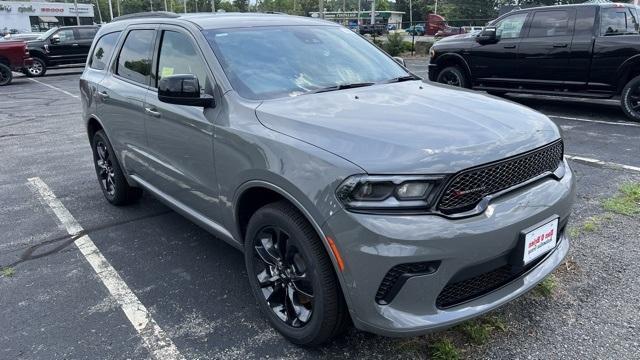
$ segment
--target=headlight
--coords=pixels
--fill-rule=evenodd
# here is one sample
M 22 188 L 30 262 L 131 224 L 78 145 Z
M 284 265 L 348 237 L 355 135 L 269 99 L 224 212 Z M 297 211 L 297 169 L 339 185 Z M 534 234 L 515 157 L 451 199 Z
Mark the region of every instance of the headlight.
M 432 46 L 429 51 L 429 55 L 432 60 L 435 56 L 435 49 L 432 47 L 434 46 Z
M 336 196 L 348 209 L 359 210 L 428 210 L 434 199 L 436 191 L 434 191 L 442 181 L 443 177 L 439 176 L 379 176 L 355 175 L 346 179 L 337 189 Z

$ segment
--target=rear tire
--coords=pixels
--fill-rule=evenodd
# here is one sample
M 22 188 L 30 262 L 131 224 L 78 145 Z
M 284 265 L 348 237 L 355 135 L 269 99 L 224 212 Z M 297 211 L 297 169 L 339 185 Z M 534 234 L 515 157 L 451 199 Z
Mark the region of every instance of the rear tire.
M 344 331 L 349 323 L 349 317 L 338 280 L 329 257 L 319 237 L 307 220 L 294 206 L 284 200 L 261 207 L 251 218 L 248 224 L 244 247 L 244 254 L 250 285 L 261 310 L 273 327 L 292 343 L 311 346 L 319 345 Z
M 92 145 L 94 164 L 101 189 L 106 199 L 112 204 L 118 206 L 132 203 L 139 199 L 142 193 L 141 189 L 130 186 L 127 181 L 116 157 L 113 149 L 106 135 L 102 129 L 96 132 L 91 141 Z
M 628 82 L 625 86 L 622 91 L 621 98 L 621 106 L 623 111 L 629 119 L 633 121 L 640 122 L 640 76 L 636 76 Z
M 452 86 L 466 88 L 470 88 L 470 82 L 464 70 L 460 66 L 454 65 L 445 68 L 439 72 L 437 77 L 436 82 Z
M 0 86 L 4 86 L 10 84 L 12 80 L 12 71 L 9 67 L 5 65 L 0 63 Z
M 46 62 L 42 59 L 37 57 L 32 58 L 32 63 L 28 65 L 25 69 L 25 75 L 29 77 L 40 77 L 45 75 L 47 70 Z

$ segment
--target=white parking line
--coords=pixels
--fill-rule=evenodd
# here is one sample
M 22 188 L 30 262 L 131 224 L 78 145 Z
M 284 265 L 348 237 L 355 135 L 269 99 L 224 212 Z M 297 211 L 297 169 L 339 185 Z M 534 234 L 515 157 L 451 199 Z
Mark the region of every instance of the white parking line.
M 579 118 L 562 116 L 552 115 L 547 115 L 548 117 L 568 120 L 585 122 L 596 123 L 611 125 L 629 126 L 632 127 L 640 127 L 640 124 L 627 122 L 612 122 L 610 121 L 596 120 Z
M 44 83 L 38 80 L 31 78 L 27 78 L 32 81 L 40 84 L 55 90 L 63 93 L 70 96 L 75 98 L 79 98 L 79 96 L 71 93 L 67 91 L 49 84 Z
M 28 178 L 29 182 L 42 199 L 53 211 L 61 223 L 66 229 L 70 236 L 79 236 L 74 243 L 87 260 L 111 295 L 118 303 L 133 326 L 141 336 L 144 344 L 154 359 L 163 360 L 184 360 L 184 358 L 170 339 L 154 320 L 149 312 L 98 249 L 88 235 L 83 234 L 84 230 L 81 226 L 73 217 L 51 190 L 46 183 L 38 177 Z
M 594 164 L 610 168 L 628 170 L 638 172 L 640 172 L 640 167 L 633 166 L 610 162 L 608 162 L 596 159 L 578 156 L 570 155 L 565 155 L 566 158 L 574 161 L 589 164 Z

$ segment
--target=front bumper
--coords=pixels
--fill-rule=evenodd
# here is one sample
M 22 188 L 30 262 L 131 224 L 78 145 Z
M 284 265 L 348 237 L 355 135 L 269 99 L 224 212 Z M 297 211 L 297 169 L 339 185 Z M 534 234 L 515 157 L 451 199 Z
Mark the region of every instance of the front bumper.
M 550 273 L 561 263 L 568 251 L 569 241 L 563 231 L 568 219 L 575 194 L 575 179 L 565 160 L 566 173 L 560 180 L 546 178 L 495 199 L 484 213 L 468 218 L 454 220 L 435 215 L 396 216 L 359 214 L 342 211 L 329 218 L 322 228 L 325 234 L 333 238 L 344 260 L 343 288 L 353 321 L 359 329 L 387 336 L 412 336 L 447 327 L 482 314 L 506 303 L 527 292 Z M 445 308 L 436 306 L 436 299 L 445 286 L 462 275 L 475 276 L 468 271 L 489 271 L 488 266 L 498 266 L 500 259 L 506 259 L 516 251 L 521 231 L 553 216 L 560 217 L 558 245 L 532 267 L 523 272 L 516 278 L 485 294 L 460 304 Z M 387 305 L 381 305 L 375 298 L 383 278 L 396 265 L 431 261 L 440 262 L 436 272 L 410 277 Z
M 438 70 L 438 65 L 433 63 L 429 63 L 428 66 L 428 76 L 429 80 L 435 82 L 439 69 Z

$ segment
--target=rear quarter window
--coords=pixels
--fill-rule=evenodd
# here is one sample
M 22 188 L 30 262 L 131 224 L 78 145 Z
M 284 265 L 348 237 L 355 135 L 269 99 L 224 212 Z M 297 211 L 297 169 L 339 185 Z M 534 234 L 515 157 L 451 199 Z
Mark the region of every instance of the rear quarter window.
M 120 32 L 114 32 L 103 35 L 98 41 L 91 56 L 89 66 L 93 69 L 99 70 L 103 70 L 107 67 L 109 59 L 110 59 L 118 39 Z
M 128 34 L 120 52 L 118 59 L 116 73 L 122 77 L 138 83 L 148 85 L 150 80 L 152 64 L 152 55 L 154 43 L 155 30 L 131 30 Z

